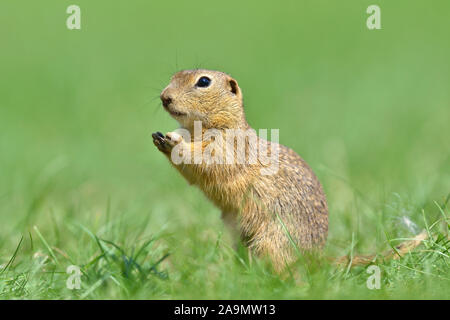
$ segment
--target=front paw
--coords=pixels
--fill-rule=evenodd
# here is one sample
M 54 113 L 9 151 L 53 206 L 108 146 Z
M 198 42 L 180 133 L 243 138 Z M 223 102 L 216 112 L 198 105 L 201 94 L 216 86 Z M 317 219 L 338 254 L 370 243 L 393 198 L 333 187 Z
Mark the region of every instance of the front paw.
M 162 152 L 167 154 L 170 153 L 174 146 L 175 146 L 182 141 L 182 136 L 175 132 L 170 132 L 165 135 L 165 137 L 161 132 L 157 132 L 152 134 L 153 140 L 153 142 L 158 149 Z
M 176 132 L 168 132 L 165 137 L 165 138 L 169 144 L 173 147 L 182 142 L 183 139 L 181 135 Z

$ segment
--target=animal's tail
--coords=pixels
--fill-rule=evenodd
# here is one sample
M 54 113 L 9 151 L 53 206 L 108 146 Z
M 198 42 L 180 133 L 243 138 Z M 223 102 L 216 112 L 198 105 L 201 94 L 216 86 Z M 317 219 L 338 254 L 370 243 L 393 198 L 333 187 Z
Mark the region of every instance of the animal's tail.
M 334 260 L 334 264 L 341 266 L 349 266 L 351 267 L 356 266 L 367 265 L 374 262 L 378 259 L 387 260 L 400 258 L 421 244 L 421 242 L 428 238 L 428 234 L 426 230 L 424 230 L 414 238 L 410 240 L 403 242 L 392 249 L 387 251 L 380 255 L 375 254 L 371 255 L 347 256 L 339 257 Z

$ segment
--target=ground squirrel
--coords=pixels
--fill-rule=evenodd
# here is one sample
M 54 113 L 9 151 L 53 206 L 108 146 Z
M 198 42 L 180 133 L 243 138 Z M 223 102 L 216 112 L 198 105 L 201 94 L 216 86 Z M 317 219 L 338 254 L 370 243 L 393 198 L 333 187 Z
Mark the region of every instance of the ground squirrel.
M 152 134 L 154 143 L 189 183 L 198 186 L 213 203 L 221 210 L 224 222 L 240 234 L 242 240 L 256 255 L 269 257 L 276 271 L 280 272 L 297 258 L 297 250 L 306 251 L 322 248 L 326 242 L 328 229 L 328 209 L 325 195 L 320 183 L 311 169 L 302 158 L 292 150 L 282 145 L 260 138 L 247 122 L 244 112 L 242 93 L 236 80 L 222 72 L 201 69 L 180 71 L 173 76 L 169 84 L 160 95 L 164 109 L 180 124 L 180 128 L 165 135 L 159 132 Z M 260 156 L 264 145 L 266 154 L 273 162 L 263 161 Z M 274 161 L 276 165 L 274 170 L 267 172 L 262 171 L 270 168 Z M 345 256 L 337 261 L 343 263 L 348 261 Z M 239 149 L 239 141 L 243 141 L 244 148 Z
M 174 166 L 190 183 L 198 186 L 212 202 L 221 209 L 223 220 L 233 229 L 238 229 L 242 240 L 257 254 L 269 256 L 276 270 L 281 270 L 296 257 L 292 241 L 301 249 L 321 248 L 326 242 L 328 227 L 328 210 L 325 195 L 317 178 L 305 161 L 292 150 L 284 146 L 269 142 L 267 155 L 271 155 L 275 147 L 279 147 L 277 169 L 274 173 L 262 174 L 261 169 L 269 167 L 258 160 L 254 164 L 248 161 L 238 164 L 237 141 L 240 135 L 245 135 L 245 160 L 255 153 L 252 147 L 262 141 L 250 127 L 246 120 L 243 107 L 242 93 L 236 81 L 225 73 L 207 70 L 187 70 L 176 73 L 170 83 L 160 95 L 164 107 L 179 123 L 181 127 L 189 131 L 191 139 L 186 142 L 179 130 L 163 135 L 160 132 L 153 134 L 154 143 L 169 159 Z M 218 140 L 205 138 L 207 129 L 214 129 L 224 137 L 229 136 L 231 128 L 236 136 L 231 145 L 231 149 L 236 156 L 234 163 L 197 163 L 193 160 L 196 152 L 203 152 Z M 188 150 L 192 158 L 175 164 L 172 157 L 172 150 L 178 144 L 181 152 Z M 194 133 L 195 121 L 201 121 L 203 138 L 197 142 Z M 215 151 L 224 147 L 225 143 L 215 147 Z M 254 137 L 256 144 L 248 142 Z M 195 151 L 196 144 L 200 147 Z

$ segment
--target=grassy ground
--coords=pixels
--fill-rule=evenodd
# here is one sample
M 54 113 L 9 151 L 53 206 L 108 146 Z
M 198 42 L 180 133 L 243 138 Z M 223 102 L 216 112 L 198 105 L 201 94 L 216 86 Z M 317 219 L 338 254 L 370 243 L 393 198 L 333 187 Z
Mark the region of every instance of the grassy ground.
M 66 7 L 74 1 L 6 1 L 0 3 L 0 298 L 84 298 L 88 299 L 131 298 L 272 298 L 276 299 L 335 298 L 450 298 L 450 267 L 448 234 L 450 182 L 449 122 L 450 118 L 448 16 L 450 4 L 441 2 L 377 1 L 382 10 L 382 30 L 370 31 L 365 27 L 367 1 L 287 1 L 274 7 L 274 2 L 230 1 L 215 4 L 202 2 L 111 1 L 75 1 L 82 9 L 82 30 L 70 31 L 65 28 Z M 258 260 L 250 264 L 243 250 L 233 250 L 217 209 L 180 177 L 152 145 L 150 132 L 173 130 L 177 125 L 162 109 L 157 97 L 175 70 L 200 66 L 230 72 L 238 81 L 244 93 L 247 118 L 254 128 L 280 128 L 280 141 L 300 153 L 315 170 L 326 190 L 330 209 L 330 233 L 325 255 L 330 257 L 354 253 L 378 253 L 426 228 L 433 237 L 404 259 L 378 263 L 381 270 L 381 289 L 368 290 L 366 268 L 337 269 L 322 261 L 320 266 L 300 264 L 301 284 L 291 279 L 281 280 Z M 78 265 L 83 272 L 80 291 L 66 288 L 68 265 Z

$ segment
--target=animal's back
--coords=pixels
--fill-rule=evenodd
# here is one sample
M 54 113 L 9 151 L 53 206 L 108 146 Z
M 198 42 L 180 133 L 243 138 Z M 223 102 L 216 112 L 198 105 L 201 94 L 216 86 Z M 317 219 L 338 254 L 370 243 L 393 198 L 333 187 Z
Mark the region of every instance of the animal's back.
M 251 188 L 252 197 L 251 206 L 242 212 L 241 222 L 244 231 L 248 232 L 244 237 L 248 242 L 249 246 L 254 248 L 258 252 L 271 255 L 273 261 L 288 262 L 294 260 L 295 248 L 291 239 L 300 250 L 319 248 L 325 244 L 328 230 L 328 209 L 325 195 L 321 185 L 312 170 L 302 158 L 288 147 L 279 144 L 279 168 L 273 175 L 262 175 L 253 181 Z

